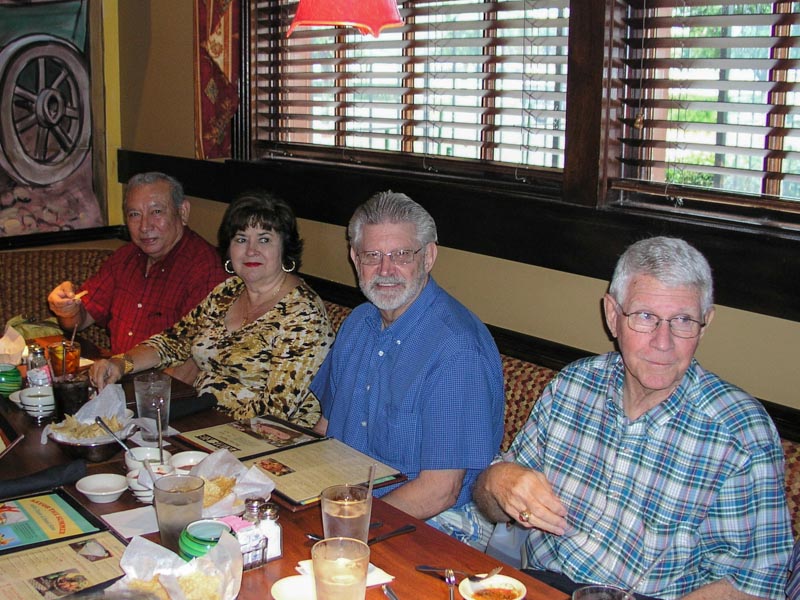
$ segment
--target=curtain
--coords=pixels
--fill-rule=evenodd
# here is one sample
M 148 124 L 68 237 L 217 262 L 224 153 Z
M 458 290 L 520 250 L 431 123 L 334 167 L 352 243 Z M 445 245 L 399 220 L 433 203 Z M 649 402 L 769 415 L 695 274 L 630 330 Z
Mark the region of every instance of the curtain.
M 240 9 L 239 0 L 194 0 L 195 128 L 195 155 L 202 159 L 231 157 L 231 120 L 238 107 L 238 85 L 240 53 L 239 17 Z

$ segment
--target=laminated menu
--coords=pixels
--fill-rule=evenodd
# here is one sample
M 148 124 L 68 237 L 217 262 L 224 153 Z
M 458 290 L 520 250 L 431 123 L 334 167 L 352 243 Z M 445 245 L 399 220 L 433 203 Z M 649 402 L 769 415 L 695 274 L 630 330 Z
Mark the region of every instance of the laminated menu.
M 338 440 L 318 435 L 312 431 L 271 416 L 264 416 L 182 433 L 180 437 L 186 441 L 207 450 L 227 449 L 249 467 L 254 465 L 275 482 L 277 499 L 288 509 L 297 510 L 310 506 L 317 502 L 320 492 L 328 486 L 347 483 L 367 483 L 370 467 L 376 465 L 376 486 L 388 485 L 405 480 L 405 476 L 392 467 L 384 464 L 350 447 Z
M 55 491 L 0 501 L 0 598 L 55 599 L 114 580 L 124 575 L 118 563 L 126 546 L 97 519 L 86 511 L 60 489 Z

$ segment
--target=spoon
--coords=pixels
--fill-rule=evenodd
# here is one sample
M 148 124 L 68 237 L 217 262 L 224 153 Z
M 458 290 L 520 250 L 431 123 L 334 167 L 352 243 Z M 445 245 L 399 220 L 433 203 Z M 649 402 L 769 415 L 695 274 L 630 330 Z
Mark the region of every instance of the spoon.
M 103 417 L 97 416 L 94 421 L 100 426 L 118 443 L 123 447 L 126 452 L 130 452 L 131 450 L 129 446 L 120 438 L 116 435 L 102 418 Z
M 115 433 L 100 416 L 95 416 L 95 422 L 105 430 L 115 441 L 121 445 L 126 452 L 133 454 L 129 446 L 119 437 Z M 143 465 L 148 472 L 152 480 L 155 481 L 156 477 L 152 470 L 149 460 L 144 460 Z
M 366 544 L 371 545 L 399 535 L 412 532 L 416 530 L 416 526 L 408 524 L 386 533 L 368 539 Z M 324 539 L 323 536 L 311 533 L 306 533 L 305 536 L 309 539 L 316 542 Z M 371 524 L 370 528 L 372 528 Z
M 156 407 L 157 429 L 158 446 L 159 454 L 159 462 L 163 464 L 164 460 L 163 453 L 163 435 L 161 417 L 161 403 L 160 401 Z

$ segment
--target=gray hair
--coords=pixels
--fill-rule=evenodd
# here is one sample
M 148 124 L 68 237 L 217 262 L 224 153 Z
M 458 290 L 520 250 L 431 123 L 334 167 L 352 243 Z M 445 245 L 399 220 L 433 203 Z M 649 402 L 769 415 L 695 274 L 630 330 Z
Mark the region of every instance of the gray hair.
M 170 189 L 170 194 L 175 210 L 179 211 L 185 198 L 182 184 L 174 178 L 161 172 L 146 172 L 134 175 L 128 180 L 123 207 L 125 209 L 128 194 L 134 189 L 141 186 L 164 182 L 168 184 Z
M 635 276 L 642 275 L 651 276 L 667 287 L 693 287 L 699 292 L 702 312 L 705 316 L 713 305 L 713 280 L 710 266 L 703 254 L 682 239 L 661 236 L 641 240 L 628 247 L 617 262 L 608 292 L 620 305 L 624 304 L 630 283 Z
M 361 238 L 364 225 L 375 225 L 385 223 L 410 223 L 415 226 L 417 241 L 422 245 L 438 242 L 436 225 L 431 215 L 419 204 L 403 193 L 395 193 L 390 190 L 377 193 L 356 209 L 349 223 L 348 234 L 351 246 L 356 249 L 360 249 Z

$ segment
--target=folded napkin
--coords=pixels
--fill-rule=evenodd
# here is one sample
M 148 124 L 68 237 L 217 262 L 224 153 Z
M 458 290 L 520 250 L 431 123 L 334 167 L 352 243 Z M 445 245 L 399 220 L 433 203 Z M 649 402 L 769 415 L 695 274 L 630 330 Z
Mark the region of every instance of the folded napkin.
M 26 343 L 24 338 L 12 325 L 7 325 L 4 334 L 0 340 L 0 363 L 4 363 L 14 365 L 20 364 L 23 353 L 26 347 Z
M 65 465 L 51 467 L 24 477 L 11 480 L 0 481 L 0 498 L 6 498 L 38 492 L 73 483 L 87 474 L 86 461 L 81 459 Z
M 394 580 L 394 577 L 370 563 L 367 572 L 367 587 L 379 586 L 390 582 Z M 313 577 L 313 569 L 312 560 L 306 560 L 300 561 L 296 567 L 296 571 L 302 575 L 305 576 Z

